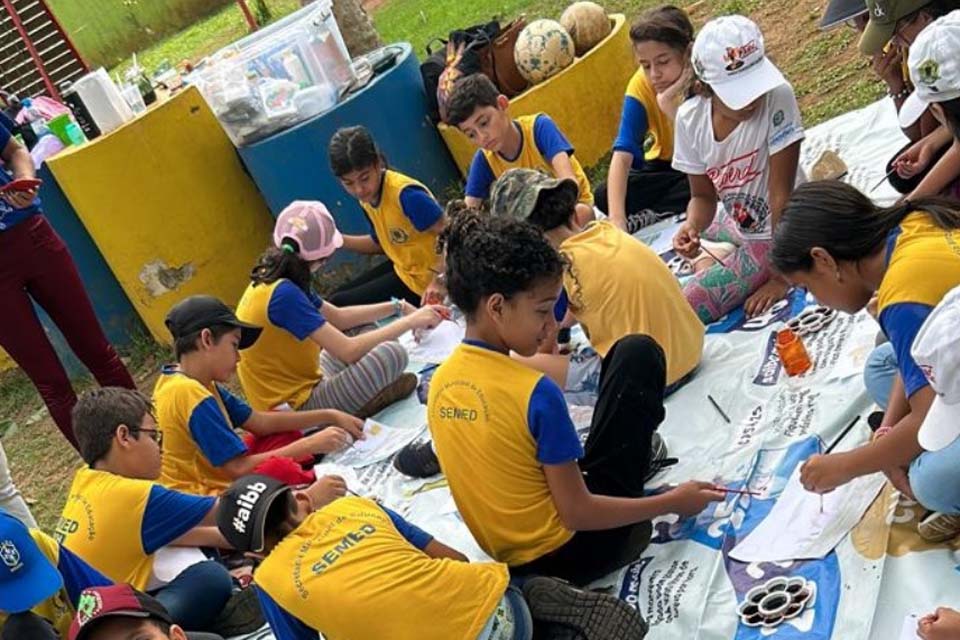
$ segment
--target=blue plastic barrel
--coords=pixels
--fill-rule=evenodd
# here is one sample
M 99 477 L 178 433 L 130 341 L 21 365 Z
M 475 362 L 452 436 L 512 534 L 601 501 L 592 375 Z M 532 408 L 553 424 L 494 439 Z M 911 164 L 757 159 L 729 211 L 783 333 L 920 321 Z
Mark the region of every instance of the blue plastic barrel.
M 363 125 L 369 129 L 391 167 L 424 183 L 439 198 L 461 179 L 457 169 L 434 124 L 430 121 L 418 61 L 409 43 L 394 45 L 402 50 L 394 67 L 374 78 L 366 87 L 350 96 L 331 110 L 280 133 L 239 149 L 240 156 L 275 217 L 292 200 L 310 199 L 323 201 L 334 215 L 341 230 L 347 233 L 366 233 L 369 229 L 365 215 L 356 201 L 345 192 L 330 169 L 327 148 L 332 135 L 341 127 Z M 327 271 L 328 284 L 338 283 L 356 275 L 370 264 L 368 258 L 351 252 L 339 251 Z

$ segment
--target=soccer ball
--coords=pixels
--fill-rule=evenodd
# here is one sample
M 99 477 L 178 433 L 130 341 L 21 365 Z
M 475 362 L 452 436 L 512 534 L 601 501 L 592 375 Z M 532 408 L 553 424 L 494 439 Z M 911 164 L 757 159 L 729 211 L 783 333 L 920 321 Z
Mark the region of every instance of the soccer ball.
M 603 7 L 593 2 L 587 1 L 580 1 L 572 4 L 564 11 L 560 19 L 560 24 L 566 29 L 573 39 L 577 56 L 582 56 L 602 40 L 608 36 L 612 29 L 612 24 Z
M 573 40 L 570 35 L 557 21 L 541 19 L 532 22 L 522 30 L 515 45 L 514 56 L 520 74 L 531 84 L 537 84 L 553 76 L 571 64 L 576 56 Z

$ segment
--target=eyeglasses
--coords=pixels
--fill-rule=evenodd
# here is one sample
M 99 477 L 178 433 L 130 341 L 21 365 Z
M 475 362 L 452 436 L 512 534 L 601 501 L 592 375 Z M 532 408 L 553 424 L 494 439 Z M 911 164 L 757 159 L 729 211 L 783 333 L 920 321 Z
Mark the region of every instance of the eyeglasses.
M 135 434 L 146 433 L 153 440 L 159 445 L 162 445 L 163 437 L 163 432 L 157 429 L 136 429 Z

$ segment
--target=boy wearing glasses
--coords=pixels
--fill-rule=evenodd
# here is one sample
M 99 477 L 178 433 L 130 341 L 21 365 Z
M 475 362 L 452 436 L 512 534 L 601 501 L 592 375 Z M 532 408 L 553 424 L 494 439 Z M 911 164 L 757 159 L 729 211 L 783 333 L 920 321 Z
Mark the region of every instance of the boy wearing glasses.
M 232 593 L 232 580 L 224 565 L 206 559 L 199 547 L 230 548 L 215 526 L 217 499 L 172 491 L 157 483 L 161 466 L 160 434 L 153 416 L 151 402 L 139 391 L 109 387 L 84 393 L 73 410 L 73 422 L 81 456 L 87 465 L 77 471 L 54 535 L 64 547 L 115 582 L 128 583 L 138 590 L 149 591 L 167 608 L 176 623 L 194 631 L 208 630 Z

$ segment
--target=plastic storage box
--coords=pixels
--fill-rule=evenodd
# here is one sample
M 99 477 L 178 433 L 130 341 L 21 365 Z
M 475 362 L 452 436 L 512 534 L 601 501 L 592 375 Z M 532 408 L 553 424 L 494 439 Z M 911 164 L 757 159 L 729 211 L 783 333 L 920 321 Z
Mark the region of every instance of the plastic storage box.
M 244 145 L 301 122 L 333 107 L 353 86 L 356 80 L 349 55 L 332 12 L 332 0 L 318 0 L 281 20 L 226 47 L 207 59 L 185 81 L 198 87 L 235 145 Z

